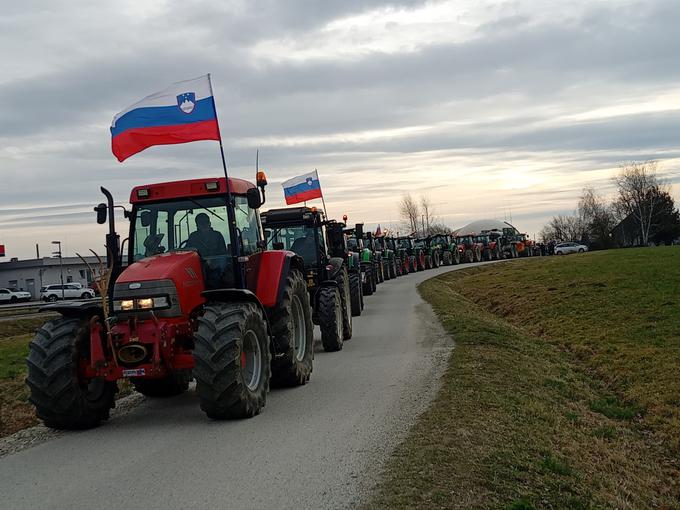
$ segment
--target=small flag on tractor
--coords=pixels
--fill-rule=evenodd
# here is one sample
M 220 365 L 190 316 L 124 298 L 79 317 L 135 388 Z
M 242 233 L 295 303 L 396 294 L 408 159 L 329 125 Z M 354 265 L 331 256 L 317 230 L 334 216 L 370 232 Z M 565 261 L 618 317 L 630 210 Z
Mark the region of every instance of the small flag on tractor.
M 115 115 L 111 127 L 113 153 L 120 162 L 137 153 L 151 146 L 184 143 L 202 140 L 220 140 L 220 135 L 210 76 L 205 75 L 198 78 L 175 83 L 164 90 L 148 96 Z
M 285 200 L 287 205 L 303 202 L 317 198 L 323 198 L 317 170 L 292 178 L 282 183 Z
M 0 257 L 5 257 L 5 245 L 0 245 Z

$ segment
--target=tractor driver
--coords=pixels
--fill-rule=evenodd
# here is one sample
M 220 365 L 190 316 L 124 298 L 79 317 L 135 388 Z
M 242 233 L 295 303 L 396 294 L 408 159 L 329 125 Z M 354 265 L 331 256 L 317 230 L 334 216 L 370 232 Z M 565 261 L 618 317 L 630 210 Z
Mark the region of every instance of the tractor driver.
M 227 248 L 223 235 L 212 229 L 209 216 L 205 213 L 201 213 L 197 215 L 195 220 L 197 229 L 189 235 L 186 246 L 191 248 L 195 248 L 203 258 L 223 255 L 227 255 Z

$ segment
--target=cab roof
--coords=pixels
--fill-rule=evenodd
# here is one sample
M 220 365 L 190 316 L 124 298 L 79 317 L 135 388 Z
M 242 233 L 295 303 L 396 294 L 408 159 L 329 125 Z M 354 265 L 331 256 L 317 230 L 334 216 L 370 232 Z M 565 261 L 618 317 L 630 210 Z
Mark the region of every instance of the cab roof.
M 166 182 L 150 184 L 136 187 L 132 189 L 130 197 L 130 203 L 152 202 L 156 201 L 192 197 L 207 196 L 226 193 L 226 179 L 223 177 L 219 178 L 206 178 Z M 256 187 L 253 183 L 239 178 L 229 178 L 230 191 L 234 194 L 241 195 L 245 195 L 248 189 Z

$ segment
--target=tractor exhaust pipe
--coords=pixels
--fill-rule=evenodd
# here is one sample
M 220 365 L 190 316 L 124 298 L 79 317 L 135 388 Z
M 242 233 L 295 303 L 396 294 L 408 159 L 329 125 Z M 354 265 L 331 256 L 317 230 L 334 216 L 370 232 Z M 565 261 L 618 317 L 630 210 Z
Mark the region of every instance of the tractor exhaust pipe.
M 143 361 L 147 357 L 148 353 L 147 347 L 141 344 L 128 344 L 119 348 L 117 355 L 118 359 L 122 364 L 131 365 L 137 364 Z

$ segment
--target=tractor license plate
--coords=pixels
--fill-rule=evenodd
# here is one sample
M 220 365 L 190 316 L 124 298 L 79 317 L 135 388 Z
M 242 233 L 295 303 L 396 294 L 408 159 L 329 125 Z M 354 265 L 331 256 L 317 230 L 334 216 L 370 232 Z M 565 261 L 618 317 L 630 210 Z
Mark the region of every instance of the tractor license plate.
M 123 370 L 123 377 L 133 377 L 144 376 L 145 374 L 145 370 L 144 368 L 140 368 L 138 369 L 127 369 Z

